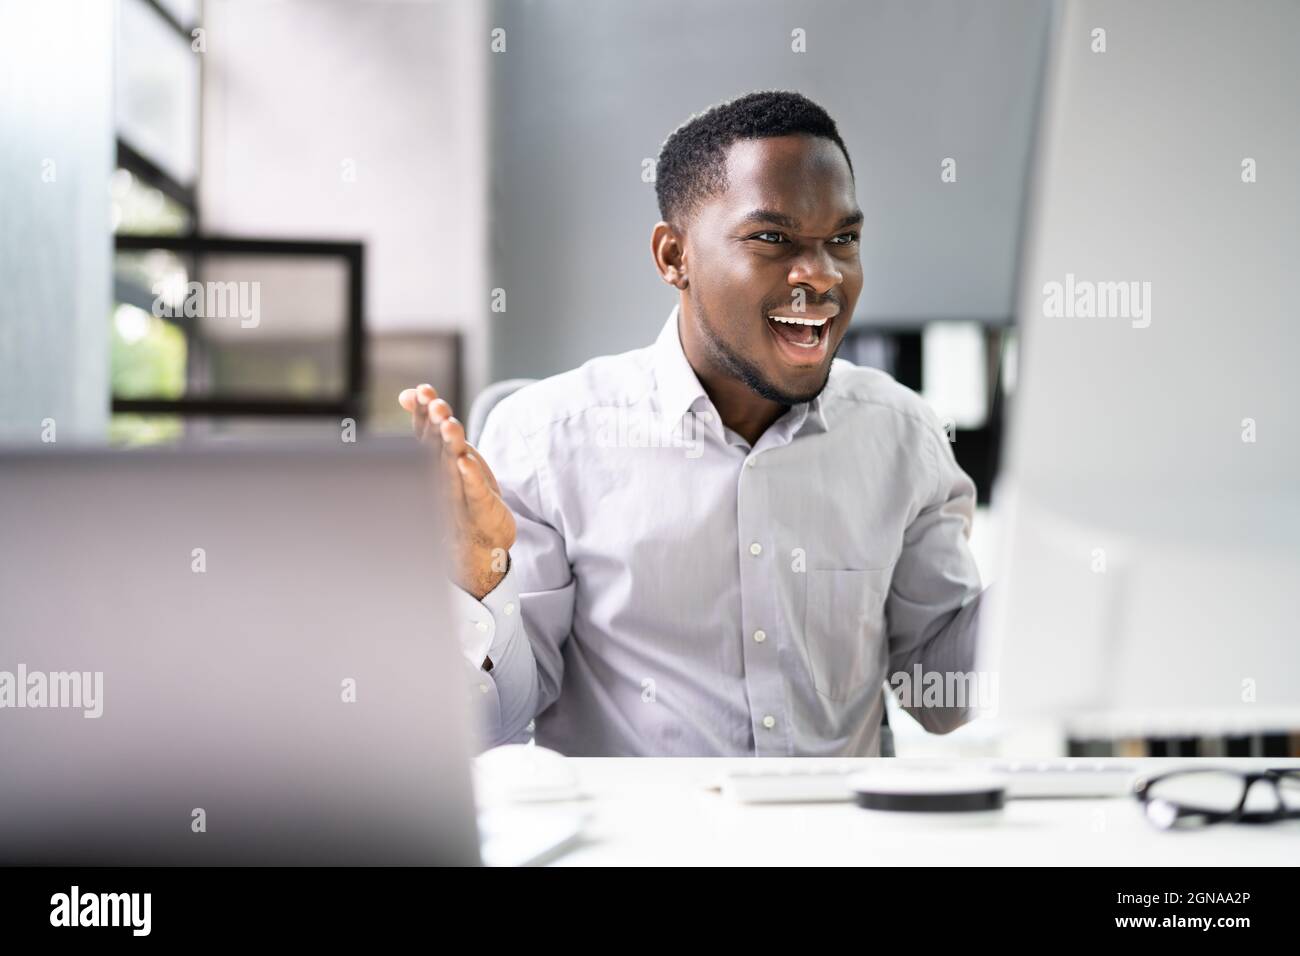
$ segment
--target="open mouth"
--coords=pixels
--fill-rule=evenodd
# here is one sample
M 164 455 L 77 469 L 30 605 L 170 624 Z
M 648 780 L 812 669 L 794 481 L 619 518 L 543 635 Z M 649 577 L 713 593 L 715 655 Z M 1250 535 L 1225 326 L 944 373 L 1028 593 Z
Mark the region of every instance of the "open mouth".
M 834 316 L 793 315 L 778 313 L 769 313 L 766 320 L 769 328 L 786 359 L 796 365 L 817 364 L 825 354 L 825 345 L 828 339 Z

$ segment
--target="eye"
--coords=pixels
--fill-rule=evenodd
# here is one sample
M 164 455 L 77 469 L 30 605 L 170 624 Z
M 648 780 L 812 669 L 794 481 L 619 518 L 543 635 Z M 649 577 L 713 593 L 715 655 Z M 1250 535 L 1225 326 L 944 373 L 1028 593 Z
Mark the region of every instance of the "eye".
M 855 232 L 848 232 L 840 235 L 831 240 L 833 244 L 844 245 L 849 245 L 858 242 L 859 238 L 859 233 Z
M 778 244 L 786 240 L 782 233 L 774 231 L 766 231 L 752 235 L 748 238 L 754 239 L 771 244 Z M 773 238 L 763 238 L 765 237 L 775 237 Z

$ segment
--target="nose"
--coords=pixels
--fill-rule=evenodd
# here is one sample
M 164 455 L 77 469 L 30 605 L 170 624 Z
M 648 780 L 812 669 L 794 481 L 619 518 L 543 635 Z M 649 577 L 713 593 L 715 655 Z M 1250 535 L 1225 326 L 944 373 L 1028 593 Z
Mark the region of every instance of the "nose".
M 832 256 L 823 249 L 819 248 L 801 254 L 792 264 L 788 276 L 788 282 L 793 287 L 805 287 L 820 297 L 825 295 L 843 281 L 843 276 Z

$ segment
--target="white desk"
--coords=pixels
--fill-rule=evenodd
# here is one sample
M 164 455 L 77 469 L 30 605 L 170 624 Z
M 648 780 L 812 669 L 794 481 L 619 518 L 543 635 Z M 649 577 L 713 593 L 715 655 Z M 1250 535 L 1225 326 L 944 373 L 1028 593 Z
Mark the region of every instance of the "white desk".
M 1300 862 L 1300 820 L 1262 826 L 1216 825 L 1197 832 L 1163 832 L 1146 822 L 1133 798 L 1008 800 L 1004 821 L 988 827 L 899 827 L 851 804 L 741 805 L 704 788 L 727 766 L 754 767 L 754 759 L 705 758 L 572 758 L 588 799 L 555 806 L 557 810 L 585 807 L 591 815 L 583 841 L 554 861 L 555 865 L 1153 865 L 1161 866 L 1294 865 Z M 1300 765 L 1298 760 L 1222 760 L 1213 764 L 1247 767 Z M 1172 769 L 1176 760 L 1154 761 L 1156 768 Z

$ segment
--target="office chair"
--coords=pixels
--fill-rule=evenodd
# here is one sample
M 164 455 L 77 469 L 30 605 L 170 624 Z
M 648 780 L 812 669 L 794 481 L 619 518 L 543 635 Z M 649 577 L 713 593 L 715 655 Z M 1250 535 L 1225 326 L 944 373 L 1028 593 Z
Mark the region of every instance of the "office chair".
M 526 378 L 516 378 L 493 383 L 487 386 L 471 404 L 466 427 L 467 439 L 475 446 L 490 413 L 497 404 L 512 393 L 537 380 Z M 888 717 L 888 700 L 883 702 L 880 748 L 880 757 L 892 757 L 896 755 L 893 734 Z M 889 691 L 886 687 L 882 692 L 887 698 Z

